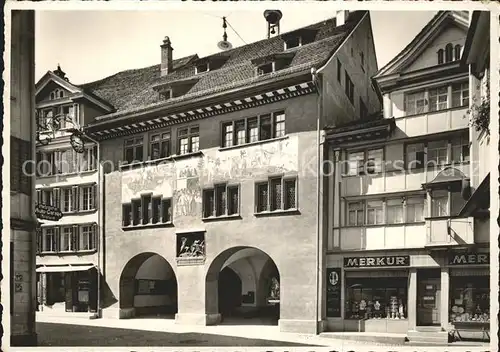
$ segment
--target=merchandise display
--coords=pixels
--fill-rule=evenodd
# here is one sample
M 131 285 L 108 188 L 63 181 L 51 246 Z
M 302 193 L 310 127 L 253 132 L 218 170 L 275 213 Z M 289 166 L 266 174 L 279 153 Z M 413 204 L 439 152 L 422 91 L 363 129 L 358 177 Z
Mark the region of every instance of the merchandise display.
M 456 322 L 479 323 L 489 323 L 490 319 L 490 297 L 489 288 L 481 287 L 483 288 L 477 288 L 477 283 L 468 282 L 461 285 L 459 281 L 452 286 L 450 298 L 450 312 L 449 321 L 452 323 Z M 478 281 L 473 278 L 471 281 Z

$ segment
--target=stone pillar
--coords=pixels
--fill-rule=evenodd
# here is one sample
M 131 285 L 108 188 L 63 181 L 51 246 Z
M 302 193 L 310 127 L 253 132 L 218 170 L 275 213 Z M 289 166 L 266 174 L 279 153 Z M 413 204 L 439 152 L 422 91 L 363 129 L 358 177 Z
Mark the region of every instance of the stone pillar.
M 445 267 L 441 267 L 441 283 L 440 306 L 440 313 L 441 327 L 447 329 L 449 322 L 448 318 L 449 310 L 449 295 L 450 287 L 449 268 Z
M 417 268 L 410 268 L 409 273 L 408 299 L 408 305 L 407 309 L 408 319 L 408 330 L 415 330 L 417 323 Z
M 206 281 L 204 265 L 193 264 L 195 265 L 182 265 L 177 267 L 178 293 L 178 312 L 175 317 L 176 324 L 199 325 L 212 325 L 220 322 L 220 316 L 217 309 L 217 277 L 209 277 Z
M 36 291 L 36 219 L 34 213 L 34 203 L 35 185 L 33 173 L 33 165 L 29 162 L 34 160 L 35 150 L 35 135 L 36 125 L 34 113 L 35 109 L 34 78 L 34 10 L 13 10 L 11 20 L 11 49 L 10 108 L 11 131 L 10 140 L 11 151 L 10 160 L 11 175 L 10 200 L 10 263 L 11 267 L 10 276 L 10 337 L 12 346 L 36 346 L 37 342 L 35 323 L 35 315 L 37 302 Z M 3 321 L 9 319 L 9 313 L 6 308 L 3 314 Z

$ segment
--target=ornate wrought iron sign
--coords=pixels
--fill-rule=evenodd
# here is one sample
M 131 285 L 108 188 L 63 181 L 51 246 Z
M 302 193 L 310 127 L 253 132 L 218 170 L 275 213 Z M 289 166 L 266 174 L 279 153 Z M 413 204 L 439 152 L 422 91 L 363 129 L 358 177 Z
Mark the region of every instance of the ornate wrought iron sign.
M 40 113 L 36 112 L 36 123 L 37 125 L 36 142 L 42 145 L 47 145 L 56 137 L 55 133 L 61 130 L 63 122 L 65 126 L 74 126 L 71 128 L 64 129 L 69 133 L 71 133 L 70 138 L 70 142 L 73 149 L 78 153 L 83 153 L 85 149 L 84 134 L 80 127 L 70 115 L 66 114 L 59 114 L 52 117 L 42 117 Z

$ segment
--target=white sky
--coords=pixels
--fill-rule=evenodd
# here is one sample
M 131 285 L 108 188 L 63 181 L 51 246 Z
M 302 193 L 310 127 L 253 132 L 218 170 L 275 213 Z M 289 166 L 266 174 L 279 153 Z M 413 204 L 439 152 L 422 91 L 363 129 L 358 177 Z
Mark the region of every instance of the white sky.
M 78 84 L 97 80 L 124 70 L 149 66 L 160 63 L 160 45 L 165 35 L 170 37 L 174 51 L 174 59 L 197 53 L 200 57 L 218 52 L 217 42 L 222 40 L 222 16 L 226 16 L 229 23 L 247 43 L 253 42 L 265 38 L 267 29 L 262 10 L 237 10 L 233 9 L 225 12 L 219 9 L 198 11 L 192 10 L 148 11 L 60 11 L 50 10 L 36 11 L 36 80 L 40 79 L 48 70 L 55 70 L 58 62 L 72 83 Z M 423 12 L 414 10 L 405 12 L 390 12 L 371 11 L 372 22 L 378 66 L 382 67 L 406 46 L 437 12 Z M 304 8 L 298 6 L 282 9 L 281 32 L 285 32 L 330 18 L 335 17 L 335 10 L 326 8 L 312 8 L 304 17 Z M 228 40 L 236 47 L 244 44 L 235 32 L 228 26 Z

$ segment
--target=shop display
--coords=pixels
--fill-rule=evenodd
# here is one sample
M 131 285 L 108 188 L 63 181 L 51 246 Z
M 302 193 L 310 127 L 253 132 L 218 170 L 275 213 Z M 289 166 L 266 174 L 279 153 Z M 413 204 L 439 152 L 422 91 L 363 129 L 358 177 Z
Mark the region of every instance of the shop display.
M 458 322 L 464 322 L 471 323 L 475 322 L 482 323 L 489 323 L 490 319 L 489 288 L 477 288 L 478 284 L 474 284 L 471 282 L 479 280 L 475 278 L 469 280 L 472 281 L 461 285 L 459 279 L 452 287 L 450 301 L 451 306 L 449 319 L 451 323 Z M 488 285 L 483 283 L 483 287 Z

